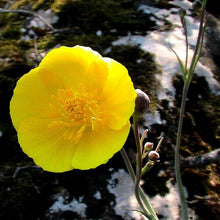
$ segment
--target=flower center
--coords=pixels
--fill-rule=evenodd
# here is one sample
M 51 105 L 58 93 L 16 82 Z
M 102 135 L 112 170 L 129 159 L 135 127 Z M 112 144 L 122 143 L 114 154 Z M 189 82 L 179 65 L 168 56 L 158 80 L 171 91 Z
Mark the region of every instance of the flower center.
M 90 94 L 84 91 L 83 90 L 77 93 L 73 93 L 72 89 L 68 89 L 64 90 L 58 90 L 58 96 L 53 96 L 52 99 L 53 100 L 50 105 L 52 112 L 56 114 L 56 120 L 53 120 L 49 125 L 50 128 L 58 127 L 62 126 L 66 128 L 64 134 L 63 134 L 65 139 L 73 139 L 75 143 L 78 143 L 83 134 L 87 130 L 93 131 L 97 126 L 97 124 L 100 120 L 100 107 L 97 98 L 94 94 Z

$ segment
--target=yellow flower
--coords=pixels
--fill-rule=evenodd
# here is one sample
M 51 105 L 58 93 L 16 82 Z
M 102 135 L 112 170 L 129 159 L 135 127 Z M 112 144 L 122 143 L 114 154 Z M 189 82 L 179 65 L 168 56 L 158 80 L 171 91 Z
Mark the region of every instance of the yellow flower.
M 10 112 L 13 124 L 18 133 L 18 140 L 24 152 L 34 160 L 36 164 L 40 166 L 45 170 L 53 172 L 62 172 L 74 169 L 87 169 L 94 168 L 106 162 L 117 152 L 121 149 L 127 138 L 130 128 L 129 119 L 134 110 L 136 94 L 131 80 L 125 67 L 119 63 L 112 59 L 103 57 L 88 47 L 76 46 L 74 47 L 60 47 L 49 52 L 43 59 L 38 67 L 21 77 L 17 83 L 10 105 Z

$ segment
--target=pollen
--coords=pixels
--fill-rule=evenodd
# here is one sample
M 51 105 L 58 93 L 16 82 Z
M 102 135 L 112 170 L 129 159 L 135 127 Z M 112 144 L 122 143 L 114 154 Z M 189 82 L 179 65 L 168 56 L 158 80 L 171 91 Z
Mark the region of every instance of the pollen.
M 72 89 L 60 89 L 57 96 L 52 97 L 53 102 L 50 104 L 52 112 L 58 115 L 58 121 L 57 118 L 49 124 L 49 127 L 52 128 L 55 126 L 63 126 L 68 129 L 63 135 L 65 139 L 73 139 L 75 143 L 78 143 L 83 134 L 87 131 L 93 131 L 97 128 L 98 124 L 101 120 L 101 115 L 100 106 L 97 97 L 97 95 L 86 92 L 82 89 L 78 93 L 73 93 Z

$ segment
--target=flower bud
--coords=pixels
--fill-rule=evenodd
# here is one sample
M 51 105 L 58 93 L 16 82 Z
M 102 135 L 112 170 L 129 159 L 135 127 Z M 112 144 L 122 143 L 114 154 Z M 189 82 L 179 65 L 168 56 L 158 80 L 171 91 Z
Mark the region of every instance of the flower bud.
M 181 18 L 185 16 L 186 14 L 186 10 L 182 8 L 179 9 L 179 14 Z
M 153 148 L 153 143 L 151 142 L 146 142 L 144 146 L 144 150 L 147 151 L 151 151 Z
M 143 114 L 147 112 L 150 102 L 150 100 L 147 94 L 140 90 L 141 89 L 136 89 L 137 96 L 135 102 L 135 113 L 139 114 Z
M 160 157 L 160 155 L 155 151 L 151 151 L 148 155 L 149 159 L 153 161 L 157 161 Z
M 202 7 L 202 2 L 199 0 L 195 0 L 193 3 L 192 7 L 194 11 L 200 11 Z

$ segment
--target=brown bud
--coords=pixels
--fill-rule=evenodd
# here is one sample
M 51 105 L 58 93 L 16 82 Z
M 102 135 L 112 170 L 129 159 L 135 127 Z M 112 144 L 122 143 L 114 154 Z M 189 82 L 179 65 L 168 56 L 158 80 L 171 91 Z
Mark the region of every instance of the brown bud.
M 135 113 L 139 114 L 143 114 L 146 113 L 150 104 L 150 100 L 147 94 L 140 90 L 141 89 L 136 89 L 137 96 L 135 102 Z

